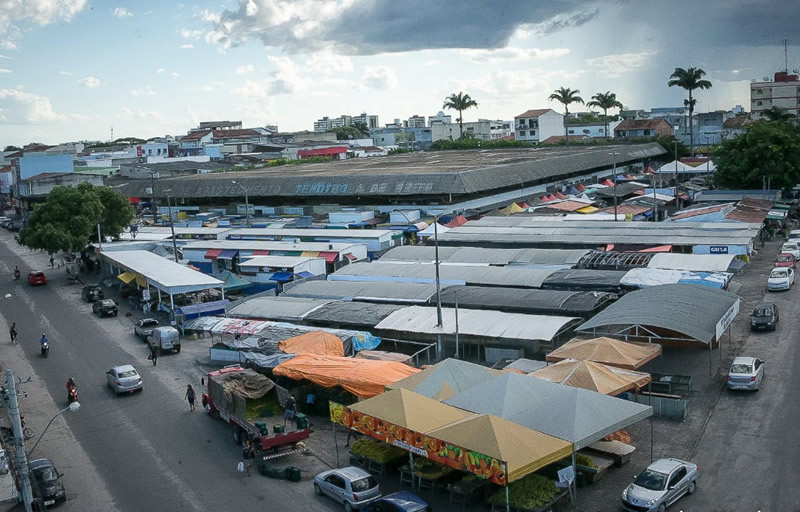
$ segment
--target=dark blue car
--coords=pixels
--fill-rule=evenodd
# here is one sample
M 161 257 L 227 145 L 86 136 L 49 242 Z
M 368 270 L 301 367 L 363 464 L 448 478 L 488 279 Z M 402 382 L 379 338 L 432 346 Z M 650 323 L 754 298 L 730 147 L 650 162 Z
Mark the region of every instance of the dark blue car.
M 366 512 L 431 512 L 431 507 L 422 499 L 410 492 L 406 491 L 401 491 L 380 498 L 371 503 L 363 510 Z

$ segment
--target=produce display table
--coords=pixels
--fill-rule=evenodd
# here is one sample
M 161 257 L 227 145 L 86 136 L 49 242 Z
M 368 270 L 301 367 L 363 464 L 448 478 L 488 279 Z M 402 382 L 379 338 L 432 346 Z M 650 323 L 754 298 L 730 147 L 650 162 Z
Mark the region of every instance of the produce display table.
M 614 462 L 615 466 L 620 467 L 630 461 L 631 455 L 636 449 L 635 447 L 616 440 L 611 441 L 598 441 L 588 446 L 586 450 L 591 452 L 595 452 L 611 458 Z
M 447 490 L 449 493 L 449 503 L 453 505 L 461 505 L 465 507 L 483 499 L 485 496 L 485 492 L 488 487 L 488 480 L 468 476 L 456 482 L 447 485 Z
M 557 495 L 550 503 L 533 509 L 525 509 L 511 506 L 511 510 L 514 512 L 553 512 L 563 510 L 565 510 L 565 505 L 569 503 L 568 491 L 564 490 Z M 491 503 L 491 512 L 506 512 L 506 505 L 504 504 Z

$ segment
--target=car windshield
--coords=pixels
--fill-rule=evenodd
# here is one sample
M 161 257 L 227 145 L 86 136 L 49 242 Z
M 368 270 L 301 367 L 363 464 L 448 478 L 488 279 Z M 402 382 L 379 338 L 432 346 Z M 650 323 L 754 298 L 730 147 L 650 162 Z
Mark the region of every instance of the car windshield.
M 773 271 L 770 275 L 770 278 L 785 278 L 789 275 L 786 271 L 782 270 L 775 270 L 777 271 Z
M 779 255 L 776 261 L 781 262 L 789 262 L 793 261 L 793 256 L 789 255 Z
M 788 250 L 791 251 L 799 249 L 796 243 L 787 243 L 782 246 L 783 251 L 784 250 Z
M 145 327 L 151 327 L 159 325 L 157 320 L 143 320 L 142 322 L 142 326 Z
M 634 484 L 645 489 L 657 491 L 665 489 L 667 479 L 667 475 L 647 469 L 646 469 L 637 476 L 634 482 Z
M 376 482 L 371 475 L 368 477 L 353 481 L 351 484 L 352 491 L 357 493 L 366 491 L 373 488 L 377 486 Z
M 118 373 L 118 377 L 121 378 L 126 378 L 135 377 L 138 373 L 134 370 L 125 370 L 127 371 L 122 371 Z
M 730 369 L 730 373 L 739 374 L 748 374 L 752 373 L 752 366 L 748 364 L 733 364 Z
M 58 477 L 54 469 L 54 468 L 49 467 L 35 470 L 36 479 L 42 482 L 46 482 L 50 481 L 57 480 Z
M 753 316 L 756 317 L 771 317 L 772 315 L 771 309 L 767 308 L 763 308 L 761 309 L 757 309 L 753 312 Z

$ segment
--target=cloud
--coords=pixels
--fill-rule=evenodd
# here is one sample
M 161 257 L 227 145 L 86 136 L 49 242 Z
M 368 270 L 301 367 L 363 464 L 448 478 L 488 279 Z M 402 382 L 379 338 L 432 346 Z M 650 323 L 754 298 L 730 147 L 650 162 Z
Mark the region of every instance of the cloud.
M 131 89 L 130 91 L 131 95 L 138 97 L 147 96 L 153 96 L 157 94 L 157 92 L 153 90 L 149 85 L 145 88 L 141 89 Z
M 174 71 L 170 73 L 171 78 L 172 77 L 174 77 L 176 78 L 181 76 L 180 73 Z
M 91 76 L 80 79 L 77 82 L 77 84 L 89 88 L 96 88 L 100 85 L 100 81 L 98 78 Z
M 197 39 L 204 34 L 204 30 L 199 30 L 181 29 L 179 32 L 180 36 L 185 39 Z
M 64 70 L 60 70 L 62 71 L 59 71 L 59 75 L 64 76 L 72 76 L 73 74 L 72 72 Z
M 426 0 L 407 0 L 403 2 L 389 2 L 378 0 L 308 0 L 293 2 L 282 0 L 238 0 L 238 7 L 215 13 L 202 11 L 200 18 L 211 26 L 205 40 L 227 49 L 254 39 L 269 47 L 278 47 L 292 54 L 330 48 L 343 55 L 370 55 L 386 52 L 402 52 L 426 49 L 457 48 L 502 48 L 521 26 L 531 26 L 541 33 L 548 33 L 589 22 L 597 14 L 597 10 L 587 10 L 579 0 L 559 0 L 533 3 L 514 0 L 496 0 L 492 2 L 461 2 L 456 9 L 451 3 Z
M 85 114 L 76 113 L 73 113 L 69 114 L 70 118 L 80 121 L 86 121 L 90 119 L 90 116 L 89 116 Z
M 11 59 L 11 58 L 5 55 L 0 54 L 0 59 Z
M 9 69 L 5 68 L 0 68 L 0 74 L 9 74 L 13 72 Z
M 657 54 L 657 51 L 651 50 L 635 53 L 615 54 L 592 58 L 586 60 L 586 65 L 590 68 L 601 73 L 605 76 L 610 78 L 614 78 L 619 76 L 623 73 L 635 70 L 648 64 L 653 56 Z
M 376 66 L 374 67 L 367 67 L 362 78 L 364 84 L 369 88 L 381 90 L 389 90 L 394 88 L 397 84 L 397 78 L 395 73 L 391 68 L 384 66 Z
M 251 73 L 254 71 L 254 67 L 251 63 L 246 65 L 238 66 L 235 70 L 235 74 L 246 74 Z
M 160 74 L 165 72 L 165 68 L 159 68 L 154 71 L 158 74 Z
M 117 18 L 121 19 L 126 18 L 133 17 L 134 15 L 131 11 L 123 7 L 117 7 L 112 11 L 112 15 Z
M 14 41 L 10 39 L 5 39 L 7 40 L 0 41 L 0 48 L 7 50 L 15 50 L 17 49 L 17 45 Z
M 117 117 L 124 120 L 141 120 L 162 121 L 166 120 L 165 116 L 158 111 L 154 110 L 134 110 L 127 107 L 123 106 L 120 111 L 119 115 Z
M 179 46 L 181 47 L 179 48 L 184 49 L 193 49 L 194 47 L 194 45 L 192 44 L 183 44 Z
M 329 75 L 337 75 L 344 73 L 351 72 L 353 68 L 352 60 L 349 57 L 337 54 L 329 49 L 313 53 L 305 62 L 305 67 L 309 70 L 318 73 Z
M 66 118 L 55 112 L 52 107 L 49 98 L 17 89 L 0 89 L 0 116 L 5 122 L 22 124 L 27 123 L 39 123 L 60 121 Z
M 475 62 L 493 62 L 507 60 L 537 60 L 550 59 L 565 56 L 569 54 L 570 50 L 566 48 L 555 48 L 551 49 L 504 47 L 506 48 L 483 50 L 463 50 L 462 52 Z

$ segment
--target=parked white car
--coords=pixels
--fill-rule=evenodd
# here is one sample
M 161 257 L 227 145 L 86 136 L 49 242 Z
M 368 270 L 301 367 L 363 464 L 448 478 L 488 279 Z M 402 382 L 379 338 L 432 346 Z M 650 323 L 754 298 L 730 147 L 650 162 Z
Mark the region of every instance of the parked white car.
M 800 246 L 798 241 L 788 241 L 783 244 L 780 253 L 789 253 L 793 255 L 796 260 L 800 260 Z
M 765 365 L 762 360 L 752 357 L 745 357 L 741 356 L 735 358 L 730 368 L 727 380 L 727 387 L 732 390 L 751 390 L 758 391 L 765 372 Z
M 776 267 L 771 272 L 768 279 L 767 286 L 768 291 L 789 290 L 793 284 L 795 279 L 795 272 L 793 269 L 785 267 Z

